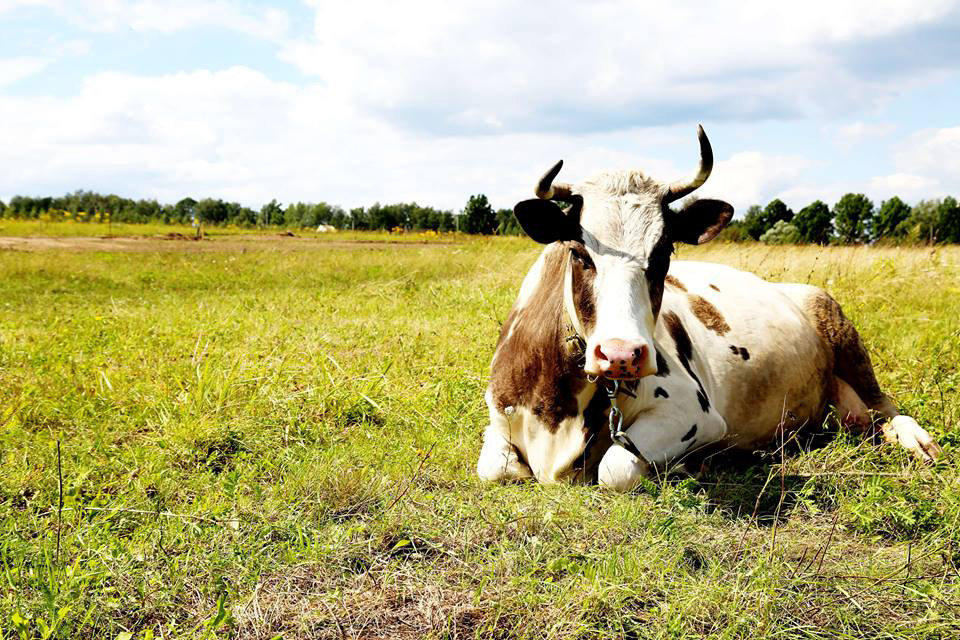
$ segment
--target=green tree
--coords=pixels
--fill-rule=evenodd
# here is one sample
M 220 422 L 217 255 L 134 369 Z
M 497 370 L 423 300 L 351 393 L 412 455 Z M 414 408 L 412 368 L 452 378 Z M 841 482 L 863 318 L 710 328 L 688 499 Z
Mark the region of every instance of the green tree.
M 261 208 L 259 215 L 258 224 L 263 226 L 276 225 L 284 224 L 284 210 L 275 198 L 268 203 L 264 204 Z
M 781 221 L 790 222 L 794 215 L 793 211 L 784 203 L 779 199 L 773 199 L 762 211 L 758 205 L 753 205 L 748 209 L 743 221 L 744 227 L 749 235 L 755 239 L 759 239 L 762 234 L 773 227 L 776 222 Z
M 769 227 L 773 227 L 778 221 L 790 222 L 794 216 L 794 212 L 783 202 L 778 198 L 773 200 L 765 207 L 763 216 Z
M 827 205 L 820 200 L 816 200 L 796 214 L 791 222 L 798 232 L 802 242 L 824 245 L 829 243 L 833 230 L 832 215 Z
M 226 202 L 220 199 L 205 198 L 197 202 L 196 211 L 198 222 L 205 224 L 219 224 L 225 222 L 229 216 L 229 209 Z
M 491 206 L 486 196 L 482 194 L 478 194 L 470 197 L 463 211 L 460 223 L 460 230 L 467 233 L 478 234 L 492 234 L 496 230 L 498 222 L 495 212 Z
M 363 230 L 370 228 L 370 219 L 365 208 L 363 207 L 358 207 L 350 210 L 350 222 L 349 227 L 350 229 Z
M 802 240 L 801 235 L 797 228 L 792 224 L 783 220 L 779 220 L 758 239 L 763 243 L 772 245 L 797 244 Z
M 500 209 L 496 211 L 497 227 L 497 235 L 522 235 L 523 232 L 516 218 L 512 209 Z
M 897 233 L 901 237 L 905 237 L 910 243 L 935 243 L 939 238 L 939 223 L 941 202 L 938 198 L 930 200 L 921 200 L 914 206 L 908 219 L 902 222 L 898 227 Z
M 764 226 L 763 215 L 763 209 L 758 205 L 751 205 L 746 212 L 742 224 L 744 229 L 749 236 L 756 240 L 768 229 Z
M 846 244 L 859 243 L 869 240 L 870 230 L 874 209 L 872 201 L 862 194 L 847 193 L 834 205 L 834 222 L 839 241 Z
M 910 218 L 911 208 L 898 197 L 895 196 L 883 202 L 874 217 L 872 232 L 874 239 L 901 237 L 907 229 L 902 224 Z
M 191 221 L 196 211 L 197 201 L 190 197 L 186 197 L 177 202 L 173 208 L 174 215 L 177 222 L 184 223 Z
M 960 206 L 955 198 L 948 196 L 943 200 L 938 208 L 938 239 L 943 242 L 950 243 L 960 243 Z
M 747 231 L 743 221 L 738 220 L 734 220 L 724 227 L 716 237 L 714 241 L 721 242 L 744 242 L 754 240 Z

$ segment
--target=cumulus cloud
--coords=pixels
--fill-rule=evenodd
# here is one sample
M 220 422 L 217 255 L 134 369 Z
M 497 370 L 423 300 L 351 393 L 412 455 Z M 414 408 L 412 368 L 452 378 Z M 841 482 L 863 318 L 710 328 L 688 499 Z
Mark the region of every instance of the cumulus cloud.
M 862 122 L 853 122 L 824 128 L 826 134 L 831 136 L 838 145 L 845 148 L 850 148 L 858 145 L 866 141 L 886 137 L 895 132 L 897 128 L 896 124 L 891 122 L 868 123 Z
M 737 209 L 737 216 L 741 215 L 750 204 L 765 203 L 775 194 L 780 194 L 796 183 L 810 162 L 801 156 L 785 154 L 770 154 L 757 151 L 736 152 L 728 159 L 717 162 L 709 182 L 697 194 L 703 197 L 715 197 L 731 202 Z
M 150 77 L 105 72 L 89 78 L 78 95 L 67 99 L 0 97 L 0 136 L 9 142 L 0 148 L 0 193 L 53 193 L 81 187 L 111 192 L 122 184 L 127 195 L 173 201 L 185 195 L 225 197 L 256 206 L 274 197 L 284 200 L 325 200 L 353 206 L 380 201 L 412 200 L 458 209 L 470 193 L 487 193 L 498 206 L 508 206 L 531 193 L 535 179 L 558 158 L 566 159 L 565 179 L 582 180 L 599 168 L 636 167 L 667 180 L 691 172 L 697 161 L 696 133 L 638 129 L 610 133 L 553 135 L 530 133 L 436 136 L 396 127 L 358 112 L 322 85 L 299 86 L 274 80 L 249 68 L 236 67 L 217 72 L 201 71 Z M 657 157 L 657 149 L 680 143 L 690 152 L 681 167 Z
M 856 46 L 858 64 L 891 38 L 913 37 L 921 50 L 925 31 L 960 25 L 954 2 L 929 2 L 920 7 L 899 2 L 817 2 L 789 5 L 758 1 L 708 6 L 694 2 L 646 3 L 624 0 L 595 3 L 567 1 L 518 5 L 504 0 L 473 0 L 461 3 L 426 0 L 412 4 L 384 0 L 350 3 L 317 0 L 314 37 L 285 47 L 282 57 L 360 106 L 402 125 L 440 131 L 544 130 L 549 131 L 613 130 L 630 126 L 664 125 L 702 118 L 724 120 L 807 117 L 855 110 L 884 101 L 925 77 L 923 65 L 907 74 L 891 72 L 883 80 L 863 78 L 850 67 L 849 47 Z M 942 63 L 929 62 L 933 70 L 942 70 Z
M 935 177 L 943 184 L 955 187 L 960 183 L 960 126 L 923 130 L 910 136 L 899 146 L 894 156 L 895 165 L 902 171 L 918 173 Z
M 49 65 L 52 59 L 41 57 L 18 57 L 16 58 L 0 59 L 0 88 L 10 85 L 20 80 L 39 73 Z

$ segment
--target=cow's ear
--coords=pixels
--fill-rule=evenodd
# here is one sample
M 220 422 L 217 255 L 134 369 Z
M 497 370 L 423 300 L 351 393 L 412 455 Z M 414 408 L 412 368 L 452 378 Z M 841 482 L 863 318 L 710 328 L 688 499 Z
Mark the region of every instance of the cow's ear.
M 539 198 L 519 202 L 514 208 L 515 215 L 523 230 L 535 241 L 542 244 L 547 244 L 557 241 L 573 240 L 579 238 L 579 221 L 573 213 L 566 212 L 553 201 Z
M 679 212 L 673 215 L 670 233 L 672 240 L 696 245 L 705 243 L 712 239 L 732 220 L 734 209 L 730 204 L 719 200 L 705 199 L 700 199 L 692 202 Z

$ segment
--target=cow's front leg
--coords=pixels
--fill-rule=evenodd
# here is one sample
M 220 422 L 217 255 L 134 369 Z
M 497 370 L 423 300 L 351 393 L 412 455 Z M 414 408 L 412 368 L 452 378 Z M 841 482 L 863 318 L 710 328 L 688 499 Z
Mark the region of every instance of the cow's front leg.
M 504 437 L 501 429 L 492 424 L 487 429 L 484 436 L 484 441 L 477 464 L 477 473 L 482 480 L 493 482 L 505 482 L 525 480 L 534 477 L 528 465 L 521 461 L 516 448 Z
M 697 403 L 693 409 L 682 405 L 665 405 L 660 409 L 646 412 L 639 418 L 633 421 L 625 434 L 636 451 L 630 452 L 623 446 L 615 444 L 608 449 L 601 460 L 598 472 L 598 483 L 619 491 L 629 491 L 635 488 L 643 477 L 648 477 L 655 467 L 663 468 L 679 460 L 695 449 L 724 438 L 727 430 L 724 419 L 710 407 L 704 409 Z
M 650 465 L 644 460 L 631 453 L 619 444 L 613 444 L 605 453 L 599 465 L 598 474 L 598 484 L 619 491 L 629 491 L 635 488 L 640 483 L 641 479 L 650 475 L 651 469 Z

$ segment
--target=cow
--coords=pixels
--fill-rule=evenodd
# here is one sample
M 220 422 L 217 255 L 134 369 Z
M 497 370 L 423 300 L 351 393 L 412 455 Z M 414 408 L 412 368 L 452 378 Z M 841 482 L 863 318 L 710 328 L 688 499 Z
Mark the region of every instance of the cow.
M 808 423 L 823 421 L 833 406 L 845 427 L 865 429 L 881 418 L 883 435 L 930 462 L 941 452 L 935 440 L 912 418 L 902 414 L 880 387 L 860 335 L 829 293 L 814 286 L 768 282 L 755 275 L 723 265 L 671 259 L 675 243 L 702 244 L 714 238 L 733 217 L 733 206 L 716 199 L 697 199 L 676 210 L 669 206 L 704 185 L 713 168 L 713 150 L 702 127 L 698 127 L 700 166 L 693 179 L 664 184 L 636 170 L 602 172 L 577 185 L 554 182 L 563 164 L 558 161 L 536 185 L 536 198 L 519 202 L 513 212 L 527 235 L 545 247 L 525 277 L 499 335 L 485 397 L 490 417 L 477 466 L 478 476 L 492 482 L 534 478 L 540 482 L 585 481 L 628 492 L 646 477 L 709 445 L 751 450 Z

